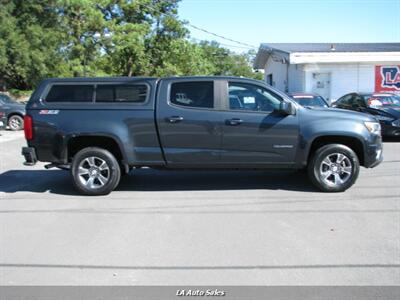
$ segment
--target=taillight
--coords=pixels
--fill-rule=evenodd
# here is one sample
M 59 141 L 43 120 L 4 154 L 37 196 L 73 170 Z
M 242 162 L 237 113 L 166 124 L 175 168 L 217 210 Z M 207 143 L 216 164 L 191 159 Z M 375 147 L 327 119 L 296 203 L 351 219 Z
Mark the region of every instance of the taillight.
M 24 129 L 25 139 L 28 141 L 33 139 L 33 121 L 31 116 L 27 115 L 25 115 L 24 118 Z

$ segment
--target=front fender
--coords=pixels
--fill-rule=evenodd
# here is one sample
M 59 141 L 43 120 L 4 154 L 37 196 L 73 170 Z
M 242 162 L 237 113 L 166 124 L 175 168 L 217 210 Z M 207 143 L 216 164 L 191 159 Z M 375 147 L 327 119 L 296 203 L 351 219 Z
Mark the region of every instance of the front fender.
M 356 139 L 362 146 L 363 155 L 365 154 L 366 144 L 370 142 L 371 135 L 362 122 L 356 122 L 352 120 L 343 119 L 335 120 L 334 124 L 329 120 L 320 119 L 316 120 L 311 120 L 308 122 L 304 122 L 301 126 L 299 148 L 297 158 L 297 163 L 298 161 L 301 168 L 307 165 L 310 152 L 312 146 L 315 141 L 321 137 L 331 139 L 333 143 L 336 138 L 339 142 L 341 138 Z

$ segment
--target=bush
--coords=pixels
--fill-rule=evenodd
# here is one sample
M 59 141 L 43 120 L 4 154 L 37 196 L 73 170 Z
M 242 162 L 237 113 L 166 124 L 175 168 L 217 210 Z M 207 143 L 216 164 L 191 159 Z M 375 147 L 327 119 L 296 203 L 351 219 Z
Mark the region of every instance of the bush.
M 27 101 L 32 93 L 34 91 L 30 90 L 26 90 L 10 89 L 9 91 L 8 89 L 8 94 L 13 98 L 19 101 Z

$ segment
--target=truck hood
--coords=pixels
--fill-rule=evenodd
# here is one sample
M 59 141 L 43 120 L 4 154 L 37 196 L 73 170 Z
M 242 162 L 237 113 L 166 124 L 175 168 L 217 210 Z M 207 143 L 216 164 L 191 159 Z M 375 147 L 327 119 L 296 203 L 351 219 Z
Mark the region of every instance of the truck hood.
M 376 123 L 376 119 L 373 116 L 363 113 L 356 112 L 337 108 L 329 108 L 317 107 L 319 108 L 314 108 L 310 109 L 304 108 L 302 109 L 302 113 L 312 116 L 316 118 L 335 119 L 339 119 L 337 120 L 344 119 L 357 120 L 361 122 L 370 121 L 375 121 Z

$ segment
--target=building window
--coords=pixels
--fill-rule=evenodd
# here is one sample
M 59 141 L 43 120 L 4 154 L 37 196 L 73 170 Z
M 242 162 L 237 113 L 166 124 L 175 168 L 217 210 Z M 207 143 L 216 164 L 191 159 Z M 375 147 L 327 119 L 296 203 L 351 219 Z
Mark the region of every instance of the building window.
M 274 86 L 273 78 L 273 74 L 268 74 L 266 80 L 267 84 L 271 85 L 269 86 Z

